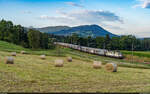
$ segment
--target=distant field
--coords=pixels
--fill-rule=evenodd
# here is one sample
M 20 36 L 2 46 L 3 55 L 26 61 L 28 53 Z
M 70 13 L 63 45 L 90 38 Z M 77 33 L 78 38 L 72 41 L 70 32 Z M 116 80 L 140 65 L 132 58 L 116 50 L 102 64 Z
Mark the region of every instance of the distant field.
M 37 51 L 33 51 L 29 49 L 27 49 L 5 42 L 0 41 L 0 92 L 149 92 L 150 90 L 150 66 L 149 64 L 137 63 L 136 62 L 132 63 L 128 62 L 125 60 L 116 59 L 94 55 L 89 54 L 70 49 L 66 48 L 62 48 L 42 51 L 42 50 Z M 117 64 L 118 64 L 118 72 L 114 73 L 107 72 L 104 68 L 105 64 L 109 62 L 113 62 Z M 14 51 L 18 52 L 16 57 L 14 57 L 15 59 L 15 64 L 11 65 L 8 65 L 4 63 L 5 59 L 6 56 L 10 56 L 10 52 L 11 52 Z M 65 61 L 64 66 L 65 67 L 59 68 L 54 67 L 54 60 L 57 59 L 62 59 Z M 100 69 L 93 69 L 92 66 L 93 60 L 102 61 L 103 65 L 104 66 Z M 40 54 L 45 54 L 47 55 L 46 60 L 41 60 L 39 57 Z M 72 56 L 73 58 L 73 62 L 67 62 L 66 57 L 68 56 Z M 29 54 L 24 54 L 26 55 L 20 54 L 21 49 L 22 50 L 26 50 Z M 58 56 L 60 55 L 58 54 L 64 54 L 62 55 Z
M 125 59 L 128 61 L 132 61 L 136 62 L 143 63 L 145 62 L 150 63 L 150 51 L 133 51 L 133 58 L 132 55 L 132 51 L 123 51 L 121 52 L 125 55 Z
M 142 57 L 146 57 L 150 58 L 150 51 L 133 51 L 133 55 L 136 56 Z M 122 50 L 123 54 L 132 55 L 132 51 L 123 51 Z

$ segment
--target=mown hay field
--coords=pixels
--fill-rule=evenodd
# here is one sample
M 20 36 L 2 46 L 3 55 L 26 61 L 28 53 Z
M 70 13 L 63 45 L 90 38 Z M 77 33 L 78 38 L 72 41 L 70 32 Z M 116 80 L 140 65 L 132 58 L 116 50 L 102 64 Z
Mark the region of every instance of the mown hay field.
M 27 49 L 5 42 L 0 41 L 0 92 L 150 92 L 150 65 L 148 64 L 143 64 L 134 62 L 134 63 L 127 62 L 126 60 L 122 60 L 111 58 L 94 55 L 89 54 L 80 52 L 75 50 L 59 48 L 60 51 L 59 54 L 64 54 L 59 56 L 56 49 L 50 50 L 44 50 L 33 51 L 29 49 Z M 110 62 L 111 63 L 112 62 L 117 64 L 118 66 L 117 72 L 109 72 L 105 70 L 105 64 Z M 11 52 L 17 52 L 17 54 L 14 58 L 14 64 L 5 64 L 5 57 L 10 56 L 11 56 Z M 93 66 L 93 61 L 97 60 L 95 61 L 101 61 L 102 63 L 102 68 L 98 69 L 94 69 Z M 63 67 L 55 67 L 55 60 L 59 60 L 57 59 L 61 60 L 60 59 L 64 61 Z M 27 51 L 30 54 L 20 54 L 21 50 Z M 45 60 L 44 60 L 39 57 L 43 54 L 47 55 Z M 71 56 L 73 60 L 70 62 L 67 61 L 68 56 Z
M 39 55 L 28 55 L 18 54 L 16 55 L 18 56 L 14 57 L 15 63 L 10 65 L 4 63 L 4 57 L 11 55 L 9 54 L 11 53 L 7 52 L 0 51 L 0 91 L 7 92 L 145 92 L 149 92 L 150 90 L 150 69 L 129 68 L 125 67 L 118 67 L 118 71 L 113 73 L 111 72 L 107 72 L 104 68 L 104 64 L 101 69 L 94 69 L 92 65 L 94 63 L 75 59 L 74 58 L 72 62 L 67 62 L 67 57 L 61 57 L 47 56 L 45 61 L 41 59 L 40 60 Z M 54 67 L 54 60 L 59 59 L 57 58 L 64 60 L 64 67 Z

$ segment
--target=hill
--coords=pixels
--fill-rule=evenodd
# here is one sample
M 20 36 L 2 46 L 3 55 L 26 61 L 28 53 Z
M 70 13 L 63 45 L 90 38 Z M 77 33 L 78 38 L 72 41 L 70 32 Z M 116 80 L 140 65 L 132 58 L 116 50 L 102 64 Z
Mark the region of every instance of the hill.
M 81 25 L 83 26 L 69 27 L 64 26 L 58 27 L 60 26 L 56 27 L 48 27 L 36 29 L 42 32 L 51 33 L 51 34 L 60 35 L 68 36 L 72 34 L 72 33 L 76 33 L 80 36 L 85 37 L 91 36 L 92 37 L 102 36 L 106 36 L 106 34 L 110 35 L 110 37 L 118 36 L 116 35 L 111 33 L 101 27 L 97 25 Z
M 67 30 L 71 28 L 72 27 L 64 26 L 48 26 L 50 27 L 38 28 L 34 28 L 37 30 L 42 31 L 40 32 L 50 33 L 57 32 L 63 30 Z

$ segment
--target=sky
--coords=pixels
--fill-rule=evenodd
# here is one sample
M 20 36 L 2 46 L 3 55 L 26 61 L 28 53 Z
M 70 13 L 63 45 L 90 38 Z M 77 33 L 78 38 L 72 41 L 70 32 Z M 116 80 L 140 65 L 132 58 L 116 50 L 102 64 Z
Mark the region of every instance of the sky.
M 0 20 L 3 19 L 12 21 L 15 25 L 20 24 L 23 26 L 28 27 L 32 26 L 37 28 L 51 26 L 59 26 L 57 25 L 65 26 L 69 26 L 74 27 L 72 26 L 87 25 L 96 24 L 102 27 L 112 33 L 119 35 L 126 35 L 131 34 L 136 36 L 137 37 L 150 37 L 150 0 L 0 0 Z

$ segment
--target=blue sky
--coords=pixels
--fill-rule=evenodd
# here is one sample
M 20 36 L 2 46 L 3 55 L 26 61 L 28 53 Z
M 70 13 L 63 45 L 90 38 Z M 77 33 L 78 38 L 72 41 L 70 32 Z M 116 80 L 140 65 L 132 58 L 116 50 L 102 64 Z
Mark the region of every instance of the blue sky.
M 138 37 L 150 37 L 150 7 L 150 0 L 0 0 L 0 19 L 10 20 L 14 22 L 16 24 L 20 24 L 26 27 L 32 26 L 35 27 L 41 27 L 52 26 L 63 25 L 74 26 L 91 24 L 95 24 L 99 25 L 113 33 L 121 35 L 122 34 L 132 34 Z

